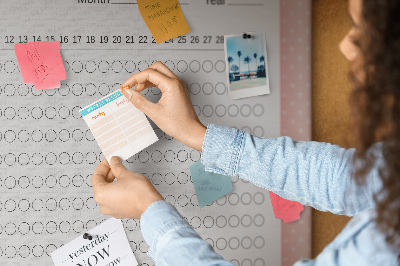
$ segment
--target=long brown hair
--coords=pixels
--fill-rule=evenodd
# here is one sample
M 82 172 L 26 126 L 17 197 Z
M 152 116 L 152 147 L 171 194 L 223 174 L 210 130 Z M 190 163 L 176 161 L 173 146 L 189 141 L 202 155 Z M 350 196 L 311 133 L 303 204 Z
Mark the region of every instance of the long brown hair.
M 362 163 L 355 169 L 354 176 L 358 183 L 362 183 L 376 162 L 376 157 L 367 150 L 376 142 L 382 142 L 382 157 L 385 165 L 379 169 L 379 173 L 383 187 L 374 197 L 377 212 L 376 221 L 381 232 L 385 234 L 387 243 L 396 249 L 400 251 L 400 0 L 363 0 L 361 34 L 355 41 L 362 54 L 362 62 L 359 67 L 355 66 L 350 74 L 354 89 L 352 93 L 350 101 L 355 119 L 354 127 L 357 145 L 355 160 Z M 361 79 L 359 73 L 360 69 L 363 74 Z

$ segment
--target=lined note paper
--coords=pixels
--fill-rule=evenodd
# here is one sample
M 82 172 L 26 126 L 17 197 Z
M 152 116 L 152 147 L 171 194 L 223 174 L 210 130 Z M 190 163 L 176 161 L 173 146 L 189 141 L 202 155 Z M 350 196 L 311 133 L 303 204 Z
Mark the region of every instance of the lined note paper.
M 129 101 L 119 90 L 118 90 L 79 111 L 81 115 L 87 124 L 106 158 L 109 162 L 112 156 L 117 156 L 125 160 L 159 140 L 155 133 L 145 115 L 133 105 Z

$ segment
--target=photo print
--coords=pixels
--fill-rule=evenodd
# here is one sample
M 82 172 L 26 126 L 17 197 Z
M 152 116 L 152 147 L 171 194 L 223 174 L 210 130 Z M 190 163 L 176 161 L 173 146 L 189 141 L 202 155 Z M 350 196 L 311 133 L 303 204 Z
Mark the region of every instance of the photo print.
M 249 32 L 235 35 L 225 35 L 225 58 L 227 67 L 228 87 L 228 96 L 229 100 L 244 98 L 253 96 L 270 94 L 266 45 L 265 32 Z

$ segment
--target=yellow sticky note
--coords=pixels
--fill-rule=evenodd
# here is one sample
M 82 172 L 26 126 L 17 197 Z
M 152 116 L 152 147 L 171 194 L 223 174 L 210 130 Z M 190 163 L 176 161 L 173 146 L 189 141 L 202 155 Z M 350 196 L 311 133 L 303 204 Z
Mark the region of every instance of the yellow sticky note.
M 146 24 L 153 36 L 157 43 L 161 43 L 181 35 L 191 32 L 191 31 L 186 21 L 180 6 L 178 0 L 137 0 L 138 7 L 141 14 Z

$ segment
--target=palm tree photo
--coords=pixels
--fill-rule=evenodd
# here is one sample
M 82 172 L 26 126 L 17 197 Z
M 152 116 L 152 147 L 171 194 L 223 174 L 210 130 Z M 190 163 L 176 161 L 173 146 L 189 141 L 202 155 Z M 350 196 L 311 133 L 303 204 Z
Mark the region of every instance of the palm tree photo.
M 234 60 L 230 55 L 228 58 L 229 67 L 229 71 L 231 68 L 231 64 Z
M 255 64 L 256 66 L 255 70 L 257 73 L 258 68 L 257 59 L 257 55 L 258 57 L 257 53 L 254 53 L 253 56 L 255 60 Z
M 249 66 L 250 68 L 250 62 L 252 61 L 250 57 L 248 56 L 247 55 L 244 59 L 244 61 L 248 66 L 248 77 L 250 77 L 250 71 Z
M 240 74 L 240 58 L 242 54 L 242 52 L 240 51 L 238 51 L 237 54 L 239 58 L 239 76 Z

